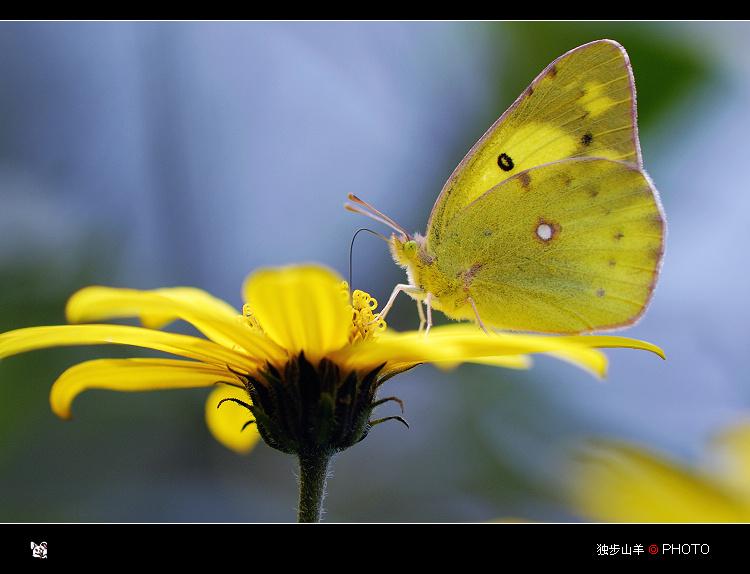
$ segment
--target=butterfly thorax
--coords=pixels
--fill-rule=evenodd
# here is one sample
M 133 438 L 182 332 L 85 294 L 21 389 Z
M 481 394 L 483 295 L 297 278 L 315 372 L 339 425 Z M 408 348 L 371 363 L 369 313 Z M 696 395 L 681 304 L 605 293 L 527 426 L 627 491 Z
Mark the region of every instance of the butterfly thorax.
M 431 307 L 442 311 L 450 310 L 453 318 L 463 318 L 464 313 L 458 311 L 468 296 L 466 292 L 460 293 L 462 287 L 469 287 L 457 281 L 451 281 L 439 264 L 437 256 L 427 245 L 427 238 L 419 234 L 408 236 L 394 234 L 391 238 L 390 245 L 392 255 L 397 264 L 406 269 L 409 284 L 417 289 L 404 291 L 417 300 L 425 300 L 428 294 L 432 295 L 430 303 Z

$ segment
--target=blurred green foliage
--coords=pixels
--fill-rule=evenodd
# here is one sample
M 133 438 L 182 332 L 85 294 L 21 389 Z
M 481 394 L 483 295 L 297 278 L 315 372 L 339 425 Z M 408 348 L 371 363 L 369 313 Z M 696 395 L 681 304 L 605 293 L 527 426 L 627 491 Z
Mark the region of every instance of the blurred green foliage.
M 696 54 L 689 44 L 657 23 L 629 22 L 560 22 L 527 21 L 521 22 L 491 24 L 495 29 L 493 36 L 503 49 L 503 53 L 512 54 L 502 66 L 498 76 L 500 100 L 510 104 L 549 63 L 566 52 L 582 44 L 601 39 L 612 39 L 624 46 L 630 57 L 636 83 L 639 127 L 644 130 L 682 99 L 693 93 L 712 78 L 710 63 Z

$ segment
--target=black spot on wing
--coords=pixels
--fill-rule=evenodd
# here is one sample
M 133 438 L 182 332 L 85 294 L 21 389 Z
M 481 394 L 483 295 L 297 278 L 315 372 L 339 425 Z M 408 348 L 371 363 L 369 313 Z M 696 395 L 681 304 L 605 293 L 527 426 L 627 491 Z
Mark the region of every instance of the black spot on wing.
M 511 171 L 514 167 L 514 163 L 512 159 L 505 153 L 501 153 L 498 157 L 497 161 L 498 165 L 502 170 L 506 172 Z

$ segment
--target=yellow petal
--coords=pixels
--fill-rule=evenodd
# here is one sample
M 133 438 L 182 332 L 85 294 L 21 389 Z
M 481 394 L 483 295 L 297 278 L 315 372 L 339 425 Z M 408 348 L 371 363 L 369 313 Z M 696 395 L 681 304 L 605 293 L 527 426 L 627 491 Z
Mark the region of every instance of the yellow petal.
M 260 438 L 255 424 L 245 425 L 248 421 L 253 419 L 252 413 L 241 405 L 227 400 L 217 407 L 223 399 L 235 398 L 250 404 L 250 399 L 245 391 L 236 387 L 227 385 L 218 385 L 211 393 L 206 401 L 205 412 L 206 422 L 210 431 L 219 442 L 237 453 L 244 454 L 252 450 Z
M 228 370 L 197 362 L 163 359 L 99 359 L 78 364 L 65 371 L 53 385 L 50 394 L 50 404 L 53 412 L 63 419 L 72 418 L 70 406 L 74 398 L 84 390 L 94 388 L 121 391 L 134 391 L 159 390 L 213 386 L 220 381 L 239 382 Z
M 574 349 L 545 353 L 550 356 L 569 363 L 586 371 L 601 379 L 606 377 L 608 365 L 608 360 L 606 356 L 598 350 L 586 348 Z
M 412 333 L 401 336 L 388 336 L 370 344 L 364 343 L 350 346 L 332 355 L 340 364 L 353 369 L 375 366 L 387 362 L 483 362 L 488 359 L 510 355 L 557 352 L 565 354 L 567 358 L 591 369 L 601 376 L 606 365 L 606 360 L 601 353 L 586 346 L 579 338 L 557 337 L 543 337 L 531 335 L 510 335 L 500 336 L 464 333 L 458 334 L 449 334 L 433 337 L 431 331 L 428 337 L 421 337 Z
M 248 372 L 256 368 L 260 361 L 207 340 L 195 337 L 130 326 L 116 325 L 64 325 L 58 326 L 25 328 L 0 334 L 0 359 L 15 354 L 49 347 L 98 344 L 123 344 L 153 349 L 194 359 L 222 367 L 231 366 L 239 370 Z
M 198 289 L 186 288 L 163 289 L 155 291 L 144 291 L 93 286 L 84 288 L 73 294 L 66 305 L 66 315 L 69 322 L 75 323 L 106 320 L 115 318 L 138 317 L 146 327 L 160 327 L 174 319 L 182 319 L 191 323 L 211 340 L 230 348 L 237 346 L 247 351 L 249 355 L 268 358 L 278 356 L 280 351 L 271 341 L 236 321 L 238 313 L 227 304 Z
M 657 455 L 630 445 L 602 441 L 593 444 L 592 451 L 579 468 L 575 475 L 575 500 L 586 516 L 598 521 L 630 522 L 750 522 L 750 509 L 717 483 L 700 474 Z
M 155 289 L 155 293 L 177 302 L 181 302 L 187 307 L 194 309 L 199 309 L 208 315 L 217 319 L 223 319 L 227 321 L 233 321 L 239 313 L 236 309 L 224 301 L 200 289 L 189 287 L 177 287 L 175 288 L 169 288 Z M 160 316 L 156 314 L 152 316 L 141 316 L 141 320 L 145 326 L 152 328 L 159 328 L 175 318 L 180 318 L 179 316 L 171 318 L 168 316 Z
M 187 287 L 168 288 L 146 291 L 95 286 L 90 286 L 82 289 L 72 295 L 66 306 L 66 316 L 69 321 L 75 323 L 104 320 L 122 317 L 139 317 L 145 326 L 157 329 L 181 317 L 169 303 L 165 303 L 162 298 L 179 303 L 187 310 L 198 310 L 207 315 L 227 320 L 233 320 L 239 313 L 228 304 L 199 289 Z
M 353 345 L 333 354 L 345 366 L 353 369 L 375 366 L 387 361 L 420 363 L 427 362 L 442 362 L 446 364 L 466 362 L 484 363 L 502 365 L 498 361 L 502 356 L 547 353 L 585 369 L 602 378 L 606 375 L 607 357 L 596 349 L 603 348 L 633 348 L 650 351 L 663 358 L 665 353 L 658 347 L 646 342 L 616 336 L 543 336 L 530 334 L 496 333 L 486 334 L 473 325 L 464 323 L 433 327 L 428 337 L 420 336 L 416 331 L 397 333 L 387 330 L 380 335 L 378 342 Z
M 341 295 L 340 278 L 330 270 L 317 266 L 291 266 L 282 268 L 261 270 L 253 274 L 247 279 L 244 290 L 247 299 L 264 332 L 281 347 L 294 354 L 304 351 L 306 356 L 314 362 L 330 351 L 341 348 L 348 343 L 349 327 L 352 317 Z
M 532 359 L 527 355 L 503 355 L 505 356 L 490 357 L 478 359 L 474 359 L 466 362 L 491 366 L 522 370 L 530 369 L 533 363 Z M 443 370 L 450 370 L 462 363 L 460 362 L 452 362 L 443 361 L 439 362 L 434 362 L 435 366 Z
M 596 335 L 584 335 L 578 336 L 563 337 L 566 339 L 574 340 L 583 345 L 594 348 L 628 348 L 644 350 L 651 352 L 666 360 L 665 352 L 659 347 L 647 342 L 629 338 L 616 336 Z
M 746 420 L 732 426 L 720 434 L 712 441 L 711 450 L 712 458 L 710 462 L 721 472 L 721 478 L 728 487 L 734 489 L 744 500 L 746 505 L 750 506 L 750 421 Z

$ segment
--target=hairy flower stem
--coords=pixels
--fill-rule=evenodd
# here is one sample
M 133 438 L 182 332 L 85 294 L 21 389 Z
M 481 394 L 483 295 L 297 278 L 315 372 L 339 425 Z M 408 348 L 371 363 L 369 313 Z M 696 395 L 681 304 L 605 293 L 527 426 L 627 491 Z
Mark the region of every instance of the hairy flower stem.
M 332 456 L 328 454 L 321 455 L 299 455 L 300 472 L 299 479 L 300 491 L 299 498 L 298 523 L 320 523 L 322 516 L 326 482 Z

